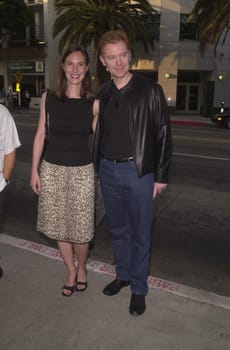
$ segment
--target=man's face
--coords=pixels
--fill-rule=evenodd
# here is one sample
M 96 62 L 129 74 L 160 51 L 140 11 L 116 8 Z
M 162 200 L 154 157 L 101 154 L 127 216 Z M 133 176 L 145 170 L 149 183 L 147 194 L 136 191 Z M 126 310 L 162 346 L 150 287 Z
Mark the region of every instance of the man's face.
M 127 47 L 125 43 L 122 41 L 120 41 L 116 43 L 110 43 L 105 45 L 100 56 L 100 59 L 103 65 L 106 66 L 111 75 L 112 78 L 122 78 L 126 76 L 126 75 L 129 71 L 129 67 L 131 56 L 130 52 Z

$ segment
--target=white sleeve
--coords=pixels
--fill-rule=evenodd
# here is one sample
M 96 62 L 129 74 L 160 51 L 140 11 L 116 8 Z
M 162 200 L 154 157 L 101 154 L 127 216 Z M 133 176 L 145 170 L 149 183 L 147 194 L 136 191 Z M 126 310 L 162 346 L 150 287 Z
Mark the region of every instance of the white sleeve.
M 9 117 L 11 118 L 8 118 L 6 126 L 6 130 L 4 144 L 4 153 L 5 155 L 10 153 L 16 149 L 17 148 L 21 146 L 21 145 L 16 127 L 15 123 L 12 116 Z

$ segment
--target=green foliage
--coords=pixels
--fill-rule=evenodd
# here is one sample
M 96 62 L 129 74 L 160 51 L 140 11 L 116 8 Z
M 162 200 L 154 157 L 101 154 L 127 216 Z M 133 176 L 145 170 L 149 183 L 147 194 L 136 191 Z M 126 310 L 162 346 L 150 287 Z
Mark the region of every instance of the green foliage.
M 127 33 L 131 41 L 138 41 L 142 43 L 146 51 L 153 46 L 155 36 L 153 31 L 146 30 L 146 23 L 155 22 L 156 12 L 147 0 L 128 1 L 122 0 L 54 0 L 56 12 L 58 16 L 53 27 L 53 35 L 54 37 L 61 33 L 61 38 L 59 44 L 59 49 L 61 50 L 66 46 L 73 42 L 78 42 L 86 46 L 93 44 L 95 49 L 99 38 L 105 31 L 113 29 L 124 29 Z
M 208 43 L 214 44 L 216 48 L 218 44 L 222 35 L 223 35 L 223 44 L 230 25 L 229 21 L 230 19 L 230 0 L 197 0 L 195 5 L 190 15 L 190 21 L 194 21 L 196 25 L 199 36 L 200 44 L 200 48 L 203 52 Z
M 29 9 L 25 4 L 24 0 L 0 0 L 0 31 L 1 35 L 5 35 L 7 34 L 11 35 L 15 33 L 17 33 L 25 29 L 25 26 L 30 24 L 32 19 L 32 15 Z

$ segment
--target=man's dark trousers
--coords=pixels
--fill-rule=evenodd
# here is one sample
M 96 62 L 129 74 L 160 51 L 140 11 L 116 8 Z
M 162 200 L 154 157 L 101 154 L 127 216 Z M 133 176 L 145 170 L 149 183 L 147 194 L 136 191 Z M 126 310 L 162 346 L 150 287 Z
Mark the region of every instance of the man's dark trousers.
M 4 232 L 3 231 L 5 220 L 6 212 L 7 200 L 8 186 L 6 186 L 0 193 L 0 233 Z
M 4 190 L 0 192 L 0 233 L 2 233 L 4 228 L 5 219 L 6 209 L 6 205 L 7 201 L 6 200 L 8 190 L 8 186 L 7 188 L 6 186 Z M 0 277 L 2 277 L 3 273 L 1 266 L 0 267 Z
M 118 163 L 105 159 L 101 159 L 99 170 L 100 183 L 105 205 L 109 228 L 112 240 L 112 245 L 116 266 L 116 274 L 118 279 L 131 281 L 131 291 L 135 294 L 142 294 L 146 295 L 148 291 L 147 280 L 149 272 L 149 268 L 151 248 L 151 233 L 153 217 L 153 201 L 152 196 L 153 192 L 154 178 L 153 174 L 148 174 L 142 177 L 138 177 L 134 162 Z

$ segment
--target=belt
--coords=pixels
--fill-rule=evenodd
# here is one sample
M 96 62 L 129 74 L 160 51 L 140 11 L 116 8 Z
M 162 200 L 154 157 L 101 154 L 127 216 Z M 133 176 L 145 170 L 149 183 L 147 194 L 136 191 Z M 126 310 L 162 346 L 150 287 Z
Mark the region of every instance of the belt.
M 108 157 L 104 155 L 102 155 L 102 158 L 113 162 L 116 163 L 123 163 L 134 162 L 134 157 L 121 158 L 117 159 L 113 159 Z

